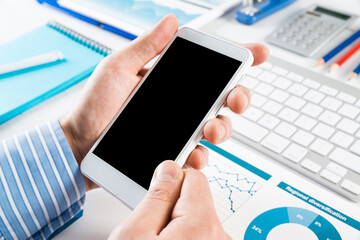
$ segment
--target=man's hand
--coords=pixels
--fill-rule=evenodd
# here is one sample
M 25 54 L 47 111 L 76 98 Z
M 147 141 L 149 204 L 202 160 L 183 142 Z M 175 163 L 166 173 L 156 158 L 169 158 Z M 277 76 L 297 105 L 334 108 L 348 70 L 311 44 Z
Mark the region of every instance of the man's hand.
M 148 194 L 145 198 L 123 224 L 114 229 L 108 240 L 127 240 L 134 239 L 145 240 L 150 239 L 154 240 L 159 239 L 166 239 L 177 240 L 183 239 L 190 240 L 195 239 L 220 240 L 231 239 L 224 231 L 215 211 L 211 194 L 206 177 L 199 171 L 191 169 L 182 170 L 174 161 L 166 161 L 159 165 L 155 172 Z
M 95 142 L 119 110 L 146 72 L 145 65 L 147 63 L 161 52 L 177 31 L 178 27 L 178 22 L 175 16 L 169 14 L 156 26 L 149 32 L 133 41 L 124 49 L 108 56 L 99 64 L 88 81 L 80 101 L 76 104 L 73 110 L 66 116 L 59 120 L 67 139 L 79 164 Z M 203 134 L 205 139 L 214 144 L 222 142 L 229 138 L 232 132 L 231 122 L 226 116 L 220 116 L 207 122 L 204 128 Z M 229 95 L 226 102 L 226 106 L 236 113 L 242 113 L 246 109 L 250 102 L 250 94 L 248 90 L 241 86 L 237 86 Z M 207 163 L 207 150 L 199 145 L 190 155 L 185 165 L 198 169 L 202 168 Z M 268 55 L 268 51 L 266 47 L 260 44 L 247 44 L 243 46 L 251 50 L 254 56 L 254 65 L 264 62 Z M 87 191 L 97 186 L 86 179 Z

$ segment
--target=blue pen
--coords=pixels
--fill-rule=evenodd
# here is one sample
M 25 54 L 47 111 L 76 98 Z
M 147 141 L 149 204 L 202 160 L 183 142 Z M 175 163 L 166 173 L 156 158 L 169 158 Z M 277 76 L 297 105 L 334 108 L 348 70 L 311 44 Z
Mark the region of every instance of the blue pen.
M 358 38 L 360 37 L 360 29 L 352 35 L 328 53 L 319 60 L 316 65 L 318 66 L 323 64 L 330 60 L 333 57 L 342 50 L 346 47 L 348 46 L 354 41 Z
M 360 74 L 360 64 L 358 64 L 358 65 L 353 71 L 349 78 L 349 80 L 351 80 L 356 77 L 356 76 Z

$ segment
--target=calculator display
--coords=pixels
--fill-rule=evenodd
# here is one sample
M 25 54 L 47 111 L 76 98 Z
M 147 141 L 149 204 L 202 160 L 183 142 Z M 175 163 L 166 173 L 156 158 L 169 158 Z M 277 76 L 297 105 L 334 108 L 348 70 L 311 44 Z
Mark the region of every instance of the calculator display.
M 341 20 L 346 20 L 350 18 L 350 16 L 340 13 L 336 12 L 320 7 L 316 7 L 314 11 L 325 14 L 338 18 L 343 19 Z

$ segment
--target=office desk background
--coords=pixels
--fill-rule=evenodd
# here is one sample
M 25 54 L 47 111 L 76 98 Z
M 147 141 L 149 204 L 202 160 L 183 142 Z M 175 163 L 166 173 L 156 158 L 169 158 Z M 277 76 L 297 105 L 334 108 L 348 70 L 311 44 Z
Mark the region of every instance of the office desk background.
M 0 0 L 0 44 L 7 42 L 37 27 L 45 24 L 50 20 L 55 20 L 76 30 L 81 33 L 102 43 L 114 49 L 121 49 L 128 44 L 129 40 L 100 29 L 49 7 L 38 4 L 35 0 Z M 106 239 L 113 228 L 124 220 L 130 212 L 122 203 L 101 189 L 97 189 L 88 193 L 84 211 L 84 216 L 55 238 L 58 240 L 65 239 Z M 360 9 L 360 0 L 343 0 L 340 5 L 338 0 L 323 0 L 319 1 L 305 0 L 299 0 L 289 7 L 270 17 L 252 26 L 241 25 L 233 19 L 231 12 L 225 16 L 203 27 L 204 31 L 224 37 L 237 43 L 246 42 L 264 42 L 264 38 L 288 17 L 297 11 L 310 5 L 314 2 L 346 11 Z M 3 139 L 52 119 L 59 118 L 71 110 L 73 103 L 77 101 L 86 82 L 86 80 L 38 105 L 0 126 L 0 139 Z M 271 54 L 284 57 L 300 65 L 312 67 L 317 59 L 304 58 L 269 45 Z M 344 69 L 335 76 L 340 79 L 353 69 Z M 355 86 L 360 86 L 360 79 L 349 83 Z M 319 72 L 323 69 L 314 69 Z M 360 59 L 360 53 L 356 58 Z

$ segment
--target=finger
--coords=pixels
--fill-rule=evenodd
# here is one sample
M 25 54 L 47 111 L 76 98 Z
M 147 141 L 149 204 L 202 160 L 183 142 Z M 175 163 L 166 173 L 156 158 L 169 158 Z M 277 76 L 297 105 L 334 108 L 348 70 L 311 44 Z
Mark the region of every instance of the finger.
M 255 66 L 265 62 L 268 57 L 269 53 L 269 49 L 264 45 L 259 43 L 246 43 L 240 45 L 248 49 L 252 52 L 254 59 L 253 66 Z
M 173 209 L 180 195 L 180 193 L 184 175 L 182 170 L 178 164 L 173 161 L 166 161 L 161 163 L 156 170 L 148 192 L 145 198 L 130 216 L 126 224 L 131 224 L 128 226 L 137 226 L 132 228 L 135 231 L 140 231 L 144 233 L 149 233 L 154 235 L 151 237 L 158 235 L 163 228 L 167 225 L 170 220 Z
M 112 58 L 115 58 L 119 65 L 119 67 L 123 67 L 132 72 L 136 74 L 144 67 L 144 65 L 156 56 L 161 53 L 161 52 L 172 38 L 176 32 L 178 28 L 178 22 L 177 18 L 173 15 L 167 15 L 150 31 L 146 33 L 140 37 L 134 40 L 127 48 L 112 55 L 111 54 Z
M 208 151 L 205 147 L 201 146 L 197 146 L 190 154 L 185 164 L 184 163 L 184 168 L 192 168 L 200 170 L 200 169 L 204 168 L 207 162 L 208 158 Z
M 222 142 L 226 140 L 231 136 L 232 132 L 232 127 L 230 119 L 227 117 L 222 115 L 218 115 L 217 118 L 209 120 L 205 125 L 203 131 L 204 139 L 208 141 L 213 144 L 217 144 Z
M 231 91 L 228 96 L 226 102 L 226 106 L 230 108 L 233 112 L 240 114 L 244 112 L 248 107 L 250 104 L 251 100 L 251 96 L 250 91 L 246 88 L 242 86 L 239 85 Z
M 140 70 L 138 74 L 140 77 L 144 77 L 149 70 L 149 68 L 144 68 Z

